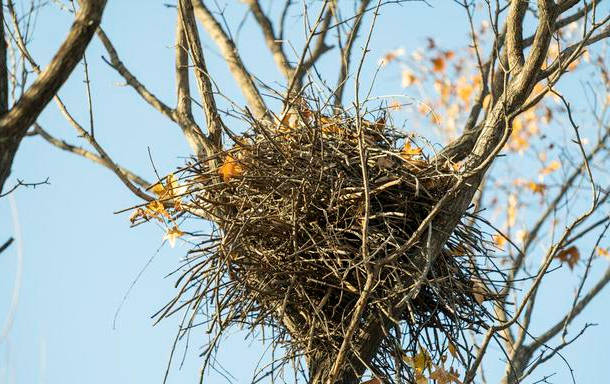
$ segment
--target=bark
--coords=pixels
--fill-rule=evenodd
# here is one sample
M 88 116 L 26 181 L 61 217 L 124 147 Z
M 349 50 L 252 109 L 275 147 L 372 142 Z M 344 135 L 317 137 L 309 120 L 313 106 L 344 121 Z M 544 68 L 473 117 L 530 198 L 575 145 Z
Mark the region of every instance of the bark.
M 0 119 L 0 193 L 10 173 L 11 166 L 20 143 L 29 127 L 35 122 L 38 116 L 64 83 L 80 60 L 100 23 L 106 0 L 90 0 L 82 2 L 68 35 L 49 64 L 23 95 Z M 0 74 L 6 75 L 6 61 L 2 61 L 3 69 Z M 5 75 L 1 82 L 7 81 Z

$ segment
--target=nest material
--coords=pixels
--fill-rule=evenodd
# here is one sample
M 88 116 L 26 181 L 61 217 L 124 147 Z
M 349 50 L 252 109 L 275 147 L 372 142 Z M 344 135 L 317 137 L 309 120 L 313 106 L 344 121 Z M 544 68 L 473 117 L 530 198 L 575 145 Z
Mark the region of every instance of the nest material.
M 361 317 L 380 316 L 393 323 L 372 363 L 377 371 L 389 375 L 398 370 L 393 357 L 399 344 L 403 354 L 414 354 L 424 348 L 440 359 L 449 342 L 468 351 L 461 333 L 467 329 L 478 330 L 490 316 L 482 304 L 481 281 L 487 280 L 482 235 L 475 227 L 461 224 L 454 230 L 444 249 L 431 260 L 427 254 L 425 236 L 405 253 L 400 251 L 434 206 L 455 182 L 455 170 L 448 164 L 441 165 L 427 161 L 411 135 L 398 132 L 381 120 L 374 122 L 342 116 L 329 117 L 302 107 L 290 113 L 278 127 L 253 126 L 253 133 L 235 139 L 236 145 L 226 153 L 220 176 L 217 169 L 211 170 L 207 162 L 188 168 L 186 177 L 191 183 L 191 204 L 204 210 L 219 229 L 189 254 L 187 272 L 182 276 L 183 288 L 166 310 L 179 307 L 182 299 L 195 310 L 208 311 L 208 325 L 220 333 L 232 324 L 246 324 L 248 328 L 270 326 L 276 329 L 273 342 L 282 346 L 286 358 L 310 355 L 314 351 L 334 354 L 340 347 L 371 267 L 381 260 L 386 262 L 376 273 L 376 279 Z M 368 218 L 366 253 L 362 248 L 363 221 Z M 366 167 L 362 166 L 361 153 L 366 157 Z M 399 313 L 391 311 L 401 305 Z

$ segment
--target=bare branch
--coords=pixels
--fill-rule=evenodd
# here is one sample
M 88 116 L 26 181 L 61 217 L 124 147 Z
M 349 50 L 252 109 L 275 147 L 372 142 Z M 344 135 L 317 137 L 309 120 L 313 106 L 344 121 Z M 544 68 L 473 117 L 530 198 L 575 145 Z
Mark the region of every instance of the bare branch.
M 198 143 L 197 154 L 201 157 L 204 152 L 209 156 L 219 151 L 222 147 L 222 123 L 215 103 L 211 81 L 204 58 L 201 44 L 195 21 L 192 0 L 179 0 L 179 14 L 185 29 L 188 45 L 195 68 L 195 76 L 203 106 L 207 125 L 208 137 L 204 136 L 200 129 L 196 129 L 193 124 L 187 133 L 194 142 Z
M 109 65 L 114 69 L 125 79 L 126 83 L 134 89 L 147 103 L 167 117 L 174 120 L 172 109 L 162 102 L 143 85 L 125 66 L 120 59 L 115 48 L 102 28 L 98 28 L 97 35 L 108 53 L 110 60 Z
M 256 119 L 266 119 L 271 121 L 267 108 L 259 91 L 254 82 L 252 75 L 245 67 L 237 49 L 234 43 L 225 32 L 222 27 L 205 5 L 202 0 L 194 0 L 193 5 L 195 14 L 210 36 L 216 43 L 220 49 L 221 53 L 228 65 L 231 72 L 247 102 L 253 114 Z
M 344 89 L 349 71 L 353 45 L 357 37 L 361 24 L 364 15 L 371 0 L 361 0 L 354 23 L 347 36 L 347 40 L 345 45 L 341 50 L 341 63 L 339 76 L 337 82 L 336 89 L 334 93 L 334 104 L 337 106 L 342 104 Z
M 113 164 L 104 158 L 80 147 L 70 144 L 63 140 L 58 139 L 54 137 L 45 130 L 36 122 L 34 125 L 34 132 L 40 136 L 49 143 L 60 149 L 70 152 L 83 157 L 114 171 Z M 148 188 L 152 184 L 127 169 L 115 163 L 116 167 L 125 177 L 143 188 Z
M 265 14 L 260 5 L 258 0 L 247 0 L 251 10 L 263 33 L 264 39 L 267 46 L 271 52 L 274 60 L 280 71 L 288 81 L 293 77 L 294 68 L 291 66 L 283 49 L 283 41 L 280 41 L 276 38 L 272 23 Z
M 9 175 L 12 162 L 20 142 L 30 126 L 67 79 L 83 56 L 84 52 L 100 22 L 104 8 L 107 0 L 89 0 L 82 2 L 68 35 L 49 64 L 10 110 L 0 118 L 0 191 Z

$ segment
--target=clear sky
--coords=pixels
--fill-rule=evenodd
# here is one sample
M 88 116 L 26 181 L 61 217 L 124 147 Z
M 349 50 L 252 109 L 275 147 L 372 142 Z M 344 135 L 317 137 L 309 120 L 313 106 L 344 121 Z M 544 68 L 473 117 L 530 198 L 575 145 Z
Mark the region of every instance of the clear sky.
M 113 214 L 138 202 L 111 172 L 82 158 L 61 151 L 34 137 L 23 140 L 7 187 L 19 179 L 32 182 L 49 178 L 50 184 L 33 189 L 19 188 L 12 196 L 16 204 L 22 240 L 0 255 L 0 322 L 7 316 L 16 275 L 19 246 L 23 251 L 23 270 L 16 315 L 7 340 L 0 345 L 0 383 L 42 383 L 51 384 L 94 383 L 154 383 L 162 380 L 179 318 L 166 319 L 154 327 L 150 317 L 174 294 L 174 278 L 165 276 L 174 269 L 189 247 L 180 241 L 174 249 L 162 244 L 163 229 L 153 224 L 129 228 L 128 214 Z M 96 39 L 87 51 L 92 80 L 96 138 L 116 161 L 148 179 L 155 180 L 147 149 L 161 175 L 181 165 L 190 152 L 178 128 L 139 99 L 132 89 L 122 86 L 122 79 L 102 61 L 103 49 Z M 174 105 L 173 49 L 175 9 L 164 5 L 175 1 L 155 0 L 109 0 L 102 24 L 124 62 L 150 90 L 170 105 Z M 402 47 L 408 51 L 424 45 L 426 36 L 433 36 L 439 44 L 449 47 L 463 47 L 467 40 L 467 23 L 461 8 L 447 0 L 431 0 L 430 6 L 417 2 L 383 8 L 365 70 L 369 80 L 380 56 L 389 50 Z M 597 324 L 564 353 L 580 383 L 600 383 L 610 360 L 605 347 L 610 343 L 609 290 L 597 297 L 593 306 L 580 317 Z M 40 63 L 47 63 L 68 30 L 72 18 L 51 1 L 38 15 L 30 50 Z M 234 376 L 237 383 L 248 382 L 263 347 L 254 339 L 244 339 L 244 334 L 236 331 L 224 344 L 218 356 L 223 367 Z M 278 84 L 280 77 L 250 17 L 239 36 L 239 46 L 250 70 L 265 82 Z M 557 276 L 541 298 L 538 321 L 541 327 L 554 321 L 570 299 L 575 285 Z M 72 113 L 87 127 L 88 115 L 83 70 L 80 65 L 60 93 Z M 172 369 L 169 383 L 193 383 L 199 377 L 198 347 L 207 339 L 202 329 L 194 332 L 181 370 Z M 210 71 L 226 95 L 243 105 L 242 97 L 211 42 L 205 41 Z M 85 145 L 51 103 L 38 120 L 45 129 L 69 142 Z M 402 93 L 398 70 L 381 72 L 373 92 L 378 95 Z M 16 234 L 8 197 L 0 200 L 0 242 Z M 219 4 L 226 7 L 227 23 L 235 30 L 246 12 L 237 0 L 219 0 Z M 570 383 L 568 368 L 559 361 L 542 369 L 530 382 L 556 371 L 552 383 Z M 318 70 L 334 79 L 337 66 L 336 56 L 324 57 Z M 113 327 L 115 314 L 132 283 L 145 267 L 126 299 Z M 205 382 L 221 383 L 226 381 L 220 374 L 212 373 Z M 295 18 L 291 23 L 296 31 L 303 29 Z M 354 92 L 351 83 L 346 92 Z

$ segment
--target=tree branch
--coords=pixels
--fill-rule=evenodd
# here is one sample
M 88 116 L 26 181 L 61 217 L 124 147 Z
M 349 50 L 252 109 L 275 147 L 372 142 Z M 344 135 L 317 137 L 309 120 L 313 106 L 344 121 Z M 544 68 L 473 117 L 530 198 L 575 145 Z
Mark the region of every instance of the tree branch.
M 283 49 L 283 41 L 277 41 L 272 24 L 268 17 L 266 16 L 261 7 L 258 0 L 246 0 L 250 7 L 250 9 L 253 14 L 263 33 L 264 39 L 267 46 L 271 52 L 274 60 L 280 71 L 289 82 L 293 76 L 294 69 L 290 64 Z
M 115 171 L 113 164 L 106 159 L 80 147 L 70 144 L 63 140 L 58 139 L 54 137 L 45 130 L 36 122 L 34 125 L 34 132 L 37 134 L 49 143 L 60 149 L 67 151 L 83 157 L 103 166 L 113 171 Z M 121 173 L 125 177 L 143 188 L 149 188 L 152 184 L 127 169 L 115 163 L 114 165 Z
M 184 26 L 188 45 L 195 68 L 195 76 L 201 98 L 206 120 L 208 134 L 206 138 L 196 125 L 192 125 L 187 133 L 193 142 L 197 143 L 197 153 L 200 157 L 205 153 L 208 157 L 213 155 L 222 149 L 222 122 L 219 115 L 214 98 L 211 81 L 204 58 L 201 44 L 195 21 L 192 0 L 179 0 L 178 7 L 180 17 Z
M 28 128 L 35 120 L 66 80 L 81 59 L 99 24 L 107 0 L 83 0 L 68 35 L 49 64 L 9 111 L 0 117 L 0 192 L 10 173 L 10 169 L 17 149 Z
M 108 64 L 120 74 L 125 79 L 126 83 L 134 89 L 147 103 L 167 117 L 173 120 L 173 110 L 154 95 L 127 69 L 120 59 L 115 48 L 108 37 L 105 33 L 102 28 L 98 28 L 97 35 L 109 55 L 110 61 Z
M 219 47 L 222 55 L 227 63 L 232 74 L 239 86 L 253 114 L 256 119 L 265 119 L 271 121 L 267 108 L 259 91 L 254 82 L 253 77 L 245 67 L 237 49 L 234 43 L 227 34 L 205 5 L 202 0 L 193 0 L 193 4 L 195 15 L 199 20 L 210 36 Z

